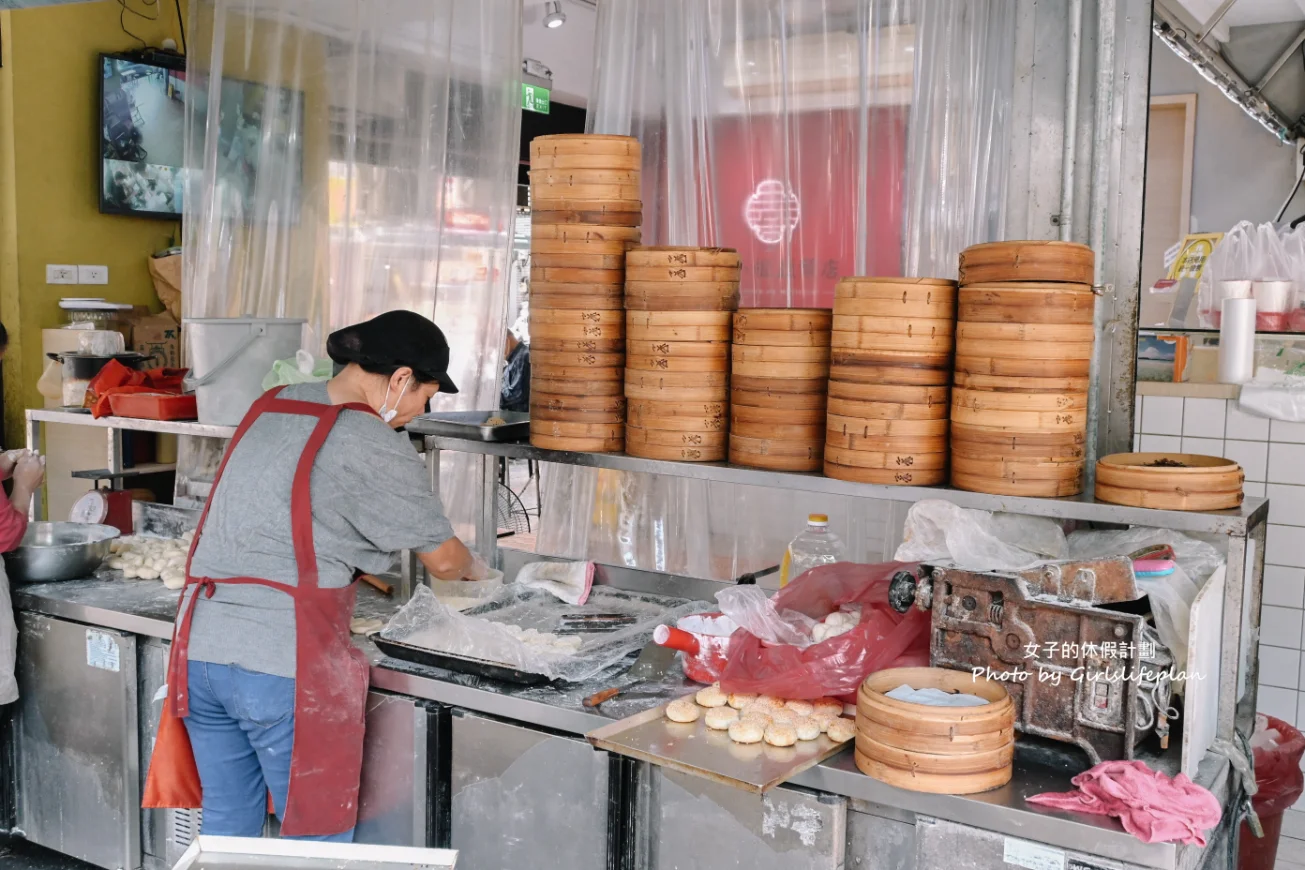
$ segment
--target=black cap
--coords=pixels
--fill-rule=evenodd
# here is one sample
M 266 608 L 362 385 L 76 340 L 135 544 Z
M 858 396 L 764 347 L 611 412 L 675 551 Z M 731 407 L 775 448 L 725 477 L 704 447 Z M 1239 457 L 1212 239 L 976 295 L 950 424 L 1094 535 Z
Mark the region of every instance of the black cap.
M 340 365 L 355 363 L 374 373 L 388 373 L 405 366 L 411 368 L 419 381 L 438 383 L 442 393 L 459 393 L 458 389 L 447 373 L 450 356 L 449 345 L 443 333 L 435 323 L 425 317 L 407 310 L 394 310 L 382 314 L 368 321 L 341 329 L 331 334 L 327 341 L 327 355 Z

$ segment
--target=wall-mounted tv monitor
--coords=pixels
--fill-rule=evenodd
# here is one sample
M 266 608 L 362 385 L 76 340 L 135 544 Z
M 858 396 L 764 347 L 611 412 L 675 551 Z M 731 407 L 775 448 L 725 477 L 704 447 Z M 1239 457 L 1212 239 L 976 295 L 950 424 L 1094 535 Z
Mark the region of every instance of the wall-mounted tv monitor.
M 181 217 L 184 186 L 184 122 L 187 99 L 194 101 L 195 118 L 202 127 L 208 110 L 208 80 L 199 78 L 188 86 L 182 58 L 154 53 L 149 55 L 102 55 L 100 211 L 105 213 L 174 219 Z M 222 209 L 226 214 L 238 210 L 245 220 L 261 220 L 272 206 L 283 208 L 280 219 L 297 220 L 302 167 L 303 92 L 282 88 L 269 89 L 261 84 L 225 78 L 220 87 L 216 175 L 224 189 Z

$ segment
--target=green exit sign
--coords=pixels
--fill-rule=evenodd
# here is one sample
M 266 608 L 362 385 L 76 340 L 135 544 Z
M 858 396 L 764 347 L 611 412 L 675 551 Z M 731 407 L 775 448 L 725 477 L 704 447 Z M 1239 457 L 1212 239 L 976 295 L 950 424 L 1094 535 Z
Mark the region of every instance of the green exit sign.
M 547 114 L 549 113 L 550 99 L 550 91 L 546 88 L 534 85 L 522 83 L 522 106 L 524 110 Z

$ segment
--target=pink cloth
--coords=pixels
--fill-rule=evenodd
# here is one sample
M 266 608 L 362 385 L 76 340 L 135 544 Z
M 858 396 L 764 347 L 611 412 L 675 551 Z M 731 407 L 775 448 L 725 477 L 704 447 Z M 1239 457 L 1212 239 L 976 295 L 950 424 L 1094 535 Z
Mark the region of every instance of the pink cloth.
M 1175 841 L 1202 846 L 1206 844 L 1205 831 L 1217 825 L 1221 818 L 1221 807 L 1212 793 L 1180 773 L 1173 779 L 1148 767 L 1140 761 L 1107 761 L 1099 764 L 1073 778 L 1077 791 L 1039 794 L 1026 799 L 1031 803 L 1063 810 L 1118 817 L 1126 831 L 1146 843 Z

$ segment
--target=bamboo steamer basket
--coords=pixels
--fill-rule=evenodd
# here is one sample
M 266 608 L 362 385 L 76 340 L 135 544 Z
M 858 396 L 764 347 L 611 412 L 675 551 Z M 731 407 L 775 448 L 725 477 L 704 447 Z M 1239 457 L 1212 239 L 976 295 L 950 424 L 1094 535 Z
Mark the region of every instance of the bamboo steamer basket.
M 956 282 L 946 279 L 895 277 L 862 277 L 852 276 L 840 279 L 835 286 L 835 300 L 848 298 L 867 299 L 905 299 L 937 306 L 954 305 L 957 287 Z
M 1097 462 L 1096 498 L 1101 501 L 1140 507 L 1160 507 L 1172 510 L 1220 510 L 1238 507 L 1244 499 L 1244 474 L 1239 464 L 1223 458 L 1191 454 L 1125 453 L 1104 457 Z M 1155 465 L 1158 462 L 1181 463 L 1183 467 Z
M 598 309 L 588 311 L 569 309 L 551 309 L 537 308 L 532 304 L 529 314 L 532 330 L 538 325 L 574 326 L 591 327 L 598 326 L 624 329 L 626 318 L 624 312 Z
M 641 249 L 637 248 L 627 253 L 626 272 L 627 280 L 633 282 L 662 283 L 706 283 L 739 282 L 741 268 L 737 265 L 717 266 L 693 266 L 637 265 L 631 262 L 631 254 L 637 254 Z
M 954 337 L 949 333 L 940 335 L 918 334 L 913 335 L 863 332 L 831 331 L 831 348 L 840 351 L 898 351 L 925 354 L 945 355 L 951 353 L 954 343 Z
M 575 167 L 571 168 L 548 167 L 532 168 L 528 173 L 532 189 L 541 186 L 604 185 L 633 186 L 637 188 L 641 179 L 640 169 Z
M 604 354 L 619 353 L 625 350 L 626 343 L 623 337 L 601 339 L 591 338 L 556 338 L 546 337 L 535 335 L 531 344 L 531 352 L 568 353 L 566 352 Z
M 1013 775 L 1013 766 L 979 773 L 961 774 L 937 774 L 905 770 L 884 763 L 865 754 L 858 748 L 855 752 L 855 761 L 858 768 L 867 775 L 891 785 L 918 792 L 941 794 L 974 794 L 989 791 L 1007 784 Z
M 732 338 L 734 346 L 754 346 L 810 348 L 818 347 L 828 349 L 830 345 L 830 334 L 828 330 L 791 331 L 773 330 L 742 329 L 736 326 L 733 331 Z
M 924 405 L 929 406 L 940 405 L 945 406 L 949 405 L 950 388 L 943 386 L 917 386 L 875 383 L 867 384 L 840 381 L 830 379 L 828 387 L 828 397 L 858 401 Z
M 624 377 L 625 398 L 632 400 L 644 400 L 664 402 L 726 402 L 729 394 L 728 374 L 720 373 L 679 373 L 625 370 Z
M 946 378 L 950 378 L 953 360 L 950 348 L 943 352 L 922 352 L 909 350 L 889 349 L 847 348 L 831 346 L 831 363 L 847 366 L 885 366 L 940 369 L 945 372 Z M 942 382 L 949 383 L 949 379 Z
M 1093 284 L 1094 256 L 1092 248 L 1076 243 L 1053 241 L 1027 240 L 1021 241 L 991 242 L 972 246 L 961 251 L 959 265 L 959 282 L 962 286 L 978 283 L 1030 281 L 1082 284 Z
M 734 375 L 750 378 L 766 378 L 779 380 L 788 379 L 822 379 L 828 377 L 830 366 L 829 362 L 768 362 L 746 361 L 736 359 L 732 361 L 731 370 Z
M 727 336 L 731 328 L 732 316 L 730 312 L 683 310 L 674 311 L 643 311 L 629 312 L 626 316 L 627 326 L 651 329 L 673 327 L 724 328 Z
M 531 355 L 532 372 L 535 365 L 545 369 L 598 368 L 618 368 L 625 364 L 625 353 L 563 352 L 537 351 L 532 350 Z
M 537 282 L 543 284 L 584 284 L 608 286 L 623 286 L 625 272 L 618 264 L 604 268 L 556 267 L 532 265 L 530 272 L 532 285 Z
M 723 267 L 735 271 L 741 267 L 741 259 L 736 249 L 725 248 L 675 246 L 641 246 L 627 252 L 627 268 L 660 270 L 669 269 L 673 271 L 681 267 Z
M 731 423 L 730 431 L 743 437 L 784 441 L 794 441 L 804 443 L 823 443 L 826 428 L 823 422 L 812 424 L 784 424 L 748 422 Z
M 1040 411 L 977 410 L 956 404 L 955 398 L 951 407 L 951 420 L 962 425 L 982 426 L 1006 430 L 1039 432 L 1046 431 L 1084 431 L 1086 424 L 1086 410 Z
M 604 310 L 620 314 L 624 309 L 624 300 L 619 296 L 600 296 L 589 294 L 581 295 L 532 291 L 530 295 L 530 312 L 532 317 L 539 310 L 566 310 L 585 311 Z
M 908 742 L 917 750 L 935 755 L 945 755 L 962 756 L 977 752 L 984 752 L 999 748 L 1013 742 L 1015 733 L 1014 727 L 976 735 L 937 735 L 912 733 L 905 737 L 896 729 L 866 718 L 859 718 L 856 723 L 857 736 L 863 735 L 884 745 L 902 749 L 901 743 Z
M 635 243 L 629 241 L 583 240 L 572 241 L 544 238 L 531 240 L 530 251 L 532 265 L 547 265 L 539 262 L 539 257 L 551 257 L 572 255 L 618 257 L 624 262 L 624 252 Z
M 798 363 L 828 362 L 830 354 L 829 347 L 803 347 L 748 345 L 732 345 L 731 358 L 736 362 L 759 362 Z
M 833 461 L 826 457 L 823 469 L 825 477 L 851 482 L 881 485 L 914 486 L 933 486 L 945 483 L 947 478 L 946 470 L 887 469 L 866 468 L 842 465 Z
M 627 421 L 630 425 L 647 429 L 660 429 L 674 431 L 701 431 L 706 432 L 723 431 L 728 427 L 727 402 L 662 402 L 643 400 L 629 400 L 627 406 Z
M 689 447 L 703 449 L 724 451 L 728 443 L 728 434 L 726 430 L 708 431 L 687 431 L 637 427 L 627 423 L 626 430 L 627 449 L 633 445 L 676 448 Z
M 968 775 L 983 775 L 993 771 L 1009 769 L 1014 757 L 1014 740 L 1009 740 L 996 748 L 985 750 L 975 750 L 965 753 L 952 753 L 938 754 L 919 747 L 907 749 L 885 744 L 863 733 L 858 733 L 856 737 L 857 752 L 866 758 L 911 777 L 921 774 L 945 778 Z
M 985 356 L 995 359 L 1054 361 L 1089 361 L 1092 355 L 1093 341 L 1073 342 L 1006 340 L 980 340 L 972 338 L 962 338 L 958 336 L 955 343 L 957 357 L 974 357 Z
M 1057 360 L 996 358 L 989 356 L 968 356 L 958 354 L 955 359 L 955 372 L 962 373 L 1015 377 L 1085 378 L 1089 375 L 1090 358 Z
M 946 435 L 911 435 L 883 434 L 873 431 L 866 432 L 861 429 L 837 427 L 831 427 L 826 430 L 826 449 L 837 448 L 866 453 L 879 453 L 908 455 L 937 454 L 943 457 L 948 456 L 948 440 Z
M 626 349 L 628 354 L 633 355 L 660 356 L 724 360 L 729 358 L 730 343 L 726 341 L 653 341 L 637 339 L 626 339 Z
M 1076 481 L 1081 478 L 1084 468 L 1084 459 L 1059 461 L 1000 457 L 976 458 L 959 455 L 953 451 L 951 461 L 952 472 L 979 477 L 994 477 L 1013 482 L 1046 480 L 1055 481 Z
M 864 437 L 918 437 L 924 440 L 941 438 L 945 444 L 948 433 L 949 421 L 945 419 L 919 420 L 879 419 L 867 419 L 829 413 L 826 421 L 827 431 Z M 937 452 L 931 449 L 919 452 Z
M 542 436 L 605 440 L 621 439 L 625 427 L 622 422 L 610 423 L 583 423 L 537 420 L 532 418 L 530 422 L 530 430 L 532 437 L 537 434 Z
M 633 457 L 664 461 L 705 462 L 718 462 L 726 459 L 728 449 L 726 446 L 712 447 L 682 446 L 678 447 L 648 444 L 642 442 L 626 443 L 625 453 Z
M 684 326 L 657 326 L 651 327 L 628 325 L 626 334 L 628 340 L 655 343 L 670 341 L 675 342 L 696 342 L 729 343 L 730 333 L 728 327 Z M 633 311 L 629 313 L 651 313 L 653 312 Z
M 814 443 L 792 442 L 740 436 L 730 433 L 728 458 L 730 462 L 737 465 L 775 470 L 797 472 L 813 472 L 822 469 L 823 443 L 818 440 Z
M 965 341 L 986 342 L 990 341 L 1006 343 L 1010 342 L 1075 343 L 1091 345 L 1095 339 L 1092 324 L 1007 323 L 971 322 L 962 320 L 956 327 L 956 338 L 958 342 Z
M 1085 411 L 1087 406 L 1087 396 L 1086 392 L 1074 393 L 1037 393 L 1001 392 L 954 387 L 952 391 L 952 403 L 974 411 L 1067 411 L 1072 410 Z
M 940 471 L 946 469 L 948 462 L 948 454 L 944 452 L 922 453 L 904 453 L 890 450 L 882 451 L 857 450 L 825 445 L 825 459 L 838 465 L 856 468 L 933 471 Z
M 546 380 L 564 381 L 568 379 L 593 382 L 606 381 L 621 382 L 624 370 L 623 366 L 590 367 L 579 367 L 557 366 L 541 363 L 532 362 L 532 384 L 535 377 Z
M 822 442 L 826 420 L 826 412 L 822 402 L 822 407 L 805 409 L 786 407 L 760 407 L 730 402 L 729 408 L 731 423 L 791 425 L 817 425 L 820 429 L 820 437 Z
M 772 332 L 779 335 L 797 333 L 817 333 L 828 332 L 832 321 L 832 312 L 828 309 L 772 308 L 751 308 L 738 310 L 733 317 L 733 326 L 736 331 L 747 333 L 756 333 L 768 338 Z M 739 343 L 770 344 L 770 341 L 738 342 Z
M 625 411 L 588 411 L 554 410 L 546 406 L 538 406 L 533 401 L 530 405 L 530 419 L 539 421 L 573 423 L 620 425 L 626 422 Z
M 1092 324 L 1096 299 L 1089 285 L 1074 284 L 1036 283 L 993 283 L 969 285 L 960 289 L 958 296 L 958 312 L 960 320 L 972 322 L 1002 322 L 1068 324 Z
M 672 296 L 656 293 L 631 292 L 627 291 L 624 298 L 624 305 L 627 310 L 662 311 L 684 311 L 731 312 L 738 307 L 739 297 L 737 290 L 722 294 L 700 294 L 680 296 Z
M 582 378 L 570 379 L 555 378 L 532 369 L 531 386 L 532 396 L 537 392 L 552 396 L 624 398 L 624 385 L 621 379 L 603 380 L 586 380 Z
M 926 404 L 916 404 L 866 401 L 847 399 L 832 396 L 828 399 L 827 408 L 829 413 L 847 417 L 869 420 L 946 420 L 949 416 L 949 407 L 946 403 Z
M 1017 432 L 997 428 L 966 425 L 952 421 L 950 434 L 953 444 L 960 443 L 972 444 L 976 449 L 987 449 L 990 456 L 997 452 L 1013 455 L 1046 456 L 1062 455 L 1056 451 L 1084 449 L 1086 437 L 1085 430 Z
M 956 330 L 955 321 L 950 318 L 937 318 L 882 316 L 864 316 L 836 313 L 832 319 L 832 331 L 836 333 L 860 333 L 889 335 L 909 337 L 943 337 L 952 336 Z
M 637 155 L 589 154 L 562 153 L 554 155 L 544 154 L 531 155 L 530 166 L 536 170 L 601 170 L 635 172 L 641 169 L 642 157 Z
M 972 676 L 969 672 L 935 667 L 909 667 L 883 670 L 870 675 L 860 686 L 857 696 L 857 724 L 859 729 L 864 722 L 872 722 L 901 733 L 901 741 L 908 741 L 915 735 L 948 737 L 977 736 L 1013 729 L 1015 721 L 1015 707 L 1007 691 L 999 682 Z M 937 707 L 906 702 L 888 697 L 886 693 L 904 684 L 920 689 L 933 688 L 946 692 L 970 694 L 989 700 L 987 705 L 964 707 Z M 888 739 L 889 745 L 911 749 L 911 744 Z
M 530 184 L 532 205 L 547 209 L 551 203 L 602 202 L 638 203 L 641 198 L 641 188 L 639 183 L 614 184 L 588 183 L 549 183 L 532 178 Z
M 607 203 L 598 202 L 578 203 L 549 203 L 547 209 L 541 208 L 532 210 L 531 216 L 532 226 L 563 225 L 596 225 L 627 228 L 638 228 L 642 220 L 642 203 L 622 201 Z
M 626 411 L 626 400 L 623 395 L 581 395 L 577 396 L 552 393 L 534 389 L 535 385 L 533 381 L 530 402 L 532 413 L 538 411 L 557 413 L 563 412 L 584 413 L 612 413 L 624 415 Z
M 624 246 L 622 251 L 628 250 L 631 245 L 637 245 L 641 238 L 641 230 L 636 226 L 627 227 L 623 226 L 572 224 L 542 224 L 532 221 L 531 230 L 531 246 L 533 251 L 535 245 L 542 242 L 559 243 L 578 246 L 590 243 L 601 244 L 620 244 Z
M 626 358 L 626 368 L 630 370 L 660 372 L 709 373 L 723 373 L 729 371 L 729 361 L 725 358 L 656 356 L 644 356 L 629 354 Z
M 530 436 L 530 445 L 542 449 L 572 452 L 609 453 L 618 453 L 624 450 L 624 438 L 605 439 L 601 438 L 574 438 L 543 435 L 532 432 Z
M 732 409 L 744 407 L 770 411 L 791 412 L 795 414 L 801 414 L 807 411 L 816 411 L 823 415 L 827 405 L 827 398 L 824 392 L 799 393 L 773 392 L 762 390 L 742 389 L 732 386 L 730 393 L 730 405 Z
M 580 296 L 593 296 L 597 298 L 620 300 L 624 293 L 623 285 L 619 282 L 546 281 L 536 277 L 531 278 L 530 295 L 532 299 L 538 296 L 557 295 Z
M 620 254 L 602 253 L 574 253 L 570 252 L 554 253 L 540 253 L 532 250 L 531 257 L 532 276 L 537 274 L 536 270 L 560 269 L 569 268 L 592 270 L 622 270 L 624 258 Z
M 599 340 L 624 339 L 625 333 L 624 322 L 620 320 L 610 323 L 595 324 L 591 322 L 557 323 L 537 320 L 532 309 L 530 333 L 533 341 L 544 339 L 578 340 L 582 339 Z M 547 308 L 541 311 L 551 311 Z
M 816 393 L 823 395 L 826 391 L 827 379 L 823 377 L 759 377 L 735 375 L 731 381 L 731 387 L 752 392 L 763 392 L 773 394 L 789 394 L 806 395 Z
M 952 374 L 950 365 L 940 367 L 870 363 L 849 364 L 838 360 L 838 355 L 831 352 L 830 382 L 851 384 L 892 385 L 930 387 L 950 385 Z
M 836 297 L 834 303 L 834 311 L 840 317 L 880 317 L 934 319 L 951 321 L 955 319 L 956 308 L 954 303 L 941 304 L 936 301 L 919 301 L 910 297 L 880 298 Z
M 530 153 L 532 157 L 536 155 L 557 155 L 562 154 L 595 155 L 605 154 L 641 156 L 641 145 L 635 137 L 616 134 L 568 134 L 539 135 L 530 141 Z
M 1078 495 L 1082 490 L 1081 476 L 1071 480 L 1031 480 L 1013 481 L 1002 478 L 959 473 L 953 470 L 950 480 L 951 486 L 958 489 L 989 494 L 1027 497 L 1056 498 Z
M 1040 447 L 998 452 L 991 444 L 982 444 L 957 438 L 953 432 L 950 442 L 950 452 L 953 457 L 977 460 L 990 460 L 997 456 L 1010 461 L 1049 462 L 1065 462 L 1083 459 L 1086 451 L 1083 445 L 1070 445 L 1062 447 Z
M 1047 378 L 1031 377 L 1023 378 L 976 374 L 958 371 L 954 373 L 954 386 L 958 388 L 996 392 L 1031 394 L 1042 393 L 1087 393 L 1090 381 L 1085 377 Z

